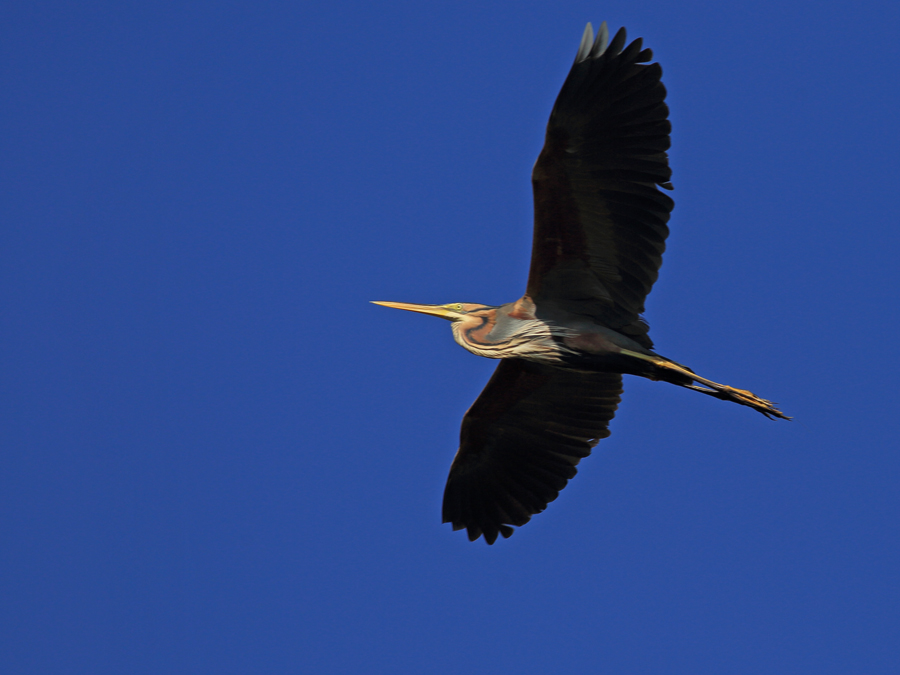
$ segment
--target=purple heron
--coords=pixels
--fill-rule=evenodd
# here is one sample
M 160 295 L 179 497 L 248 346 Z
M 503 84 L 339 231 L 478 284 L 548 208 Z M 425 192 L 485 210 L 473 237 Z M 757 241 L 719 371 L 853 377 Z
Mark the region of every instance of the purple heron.
M 623 374 L 664 381 L 755 409 L 770 418 L 788 418 L 770 402 L 746 391 L 713 382 L 654 352 L 642 314 L 646 298 L 659 274 L 673 200 L 658 188 L 672 190 L 667 154 L 671 129 L 659 65 L 638 38 L 626 47 L 626 31 L 622 27 L 610 42 L 605 22 L 594 39 L 591 23 L 587 25 L 572 68 L 552 109 L 542 150 L 533 169 L 534 229 L 531 264 L 525 294 L 518 301 L 500 306 L 463 303 L 434 305 L 382 302 L 376 304 L 450 319 L 454 340 L 473 354 L 501 360 L 489 383 L 462 419 L 459 449 L 453 461 L 443 499 L 443 520 L 456 530 L 465 528 L 471 541 L 483 535 L 488 545 L 506 537 L 553 501 L 577 471 L 576 466 L 604 436 L 620 401 Z

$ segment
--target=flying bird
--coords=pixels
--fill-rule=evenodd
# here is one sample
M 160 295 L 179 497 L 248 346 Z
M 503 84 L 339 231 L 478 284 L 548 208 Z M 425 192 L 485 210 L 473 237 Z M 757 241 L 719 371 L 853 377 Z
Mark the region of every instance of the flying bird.
M 674 202 L 663 190 L 672 190 L 667 153 L 671 129 L 659 65 L 638 38 L 627 46 L 624 27 L 609 41 L 605 21 L 594 40 L 592 25 L 588 23 L 573 64 L 551 112 L 542 150 L 533 169 L 534 229 L 531 262 L 525 294 L 517 301 L 499 306 L 465 303 L 435 305 L 383 302 L 377 304 L 449 319 L 455 341 L 475 355 L 501 360 L 489 382 L 462 420 L 459 449 L 452 463 L 443 498 L 442 519 L 456 530 L 465 528 L 471 542 L 482 536 L 488 544 L 509 536 L 552 502 L 576 473 L 576 466 L 603 437 L 620 401 L 623 373 L 663 381 L 752 408 L 771 418 L 789 419 L 771 403 L 747 391 L 716 383 L 655 352 L 643 314 L 645 299 L 657 279 Z

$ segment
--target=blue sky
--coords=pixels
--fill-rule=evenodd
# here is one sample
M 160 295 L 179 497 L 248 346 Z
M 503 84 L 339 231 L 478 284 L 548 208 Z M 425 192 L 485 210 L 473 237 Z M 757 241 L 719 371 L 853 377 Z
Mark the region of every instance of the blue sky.
M 900 476 L 897 335 L 900 16 L 897 2 L 512 2 L 456 2 L 7 3 L 0 12 L 0 345 L 0 669 L 5 673 L 829 673 L 896 673 L 900 667 Z M 646 310 L 658 351 L 710 377 L 778 401 L 795 422 L 769 421 L 752 411 L 660 383 L 629 378 L 610 438 L 602 441 L 558 500 L 510 539 L 488 547 L 440 524 L 440 499 L 463 415 L 496 365 L 458 348 L 445 321 L 375 307 L 368 300 L 504 303 L 524 292 L 531 235 L 530 175 L 550 109 L 574 56 L 585 23 L 605 21 L 645 40 L 663 67 L 673 126 L 674 209 L 668 252 Z

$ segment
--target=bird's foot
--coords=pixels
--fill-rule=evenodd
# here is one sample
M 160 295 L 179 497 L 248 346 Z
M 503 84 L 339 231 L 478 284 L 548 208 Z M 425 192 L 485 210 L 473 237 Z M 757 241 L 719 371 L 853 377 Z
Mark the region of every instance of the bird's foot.
M 654 364 L 658 369 L 659 378 L 720 399 L 730 401 L 753 408 L 771 419 L 778 418 L 788 420 L 793 419 L 776 408 L 774 403 L 757 396 L 750 391 L 738 389 L 711 381 L 698 375 L 686 367 L 664 358 L 657 356 L 653 356 L 622 350 L 622 353 Z M 677 378 L 669 379 L 663 375 L 668 372 L 678 374 Z M 685 379 L 698 384 L 686 384 Z
M 776 408 L 774 403 L 757 396 L 751 392 L 707 381 L 714 388 L 708 388 L 695 385 L 687 385 L 688 388 L 710 395 L 723 400 L 727 400 L 753 408 L 771 419 L 779 418 L 788 420 L 793 419 Z

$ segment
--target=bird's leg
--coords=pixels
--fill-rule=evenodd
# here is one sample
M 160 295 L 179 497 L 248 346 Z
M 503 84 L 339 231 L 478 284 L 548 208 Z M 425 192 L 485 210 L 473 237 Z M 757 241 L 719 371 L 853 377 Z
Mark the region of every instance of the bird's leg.
M 761 398 L 746 390 L 742 390 L 714 382 L 698 375 L 687 368 L 667 359 L 657 356 L 652 356 L 626 350 L 622 350 L 622 354 L 640 359 L 651 363 L 661 371 L 659 379 L 666 379 L 664 373 L 673 373 L 678 375 L 680 380 L 686 379 L 706 386 L 701 386 L 675 381 L 679 385 L 720 399 L 730 401 L 753 408 L 771 419 L 778 418 L 790 420 L 791 418 L 778 410 L 772 402 Z

